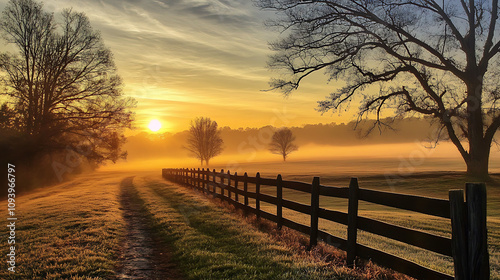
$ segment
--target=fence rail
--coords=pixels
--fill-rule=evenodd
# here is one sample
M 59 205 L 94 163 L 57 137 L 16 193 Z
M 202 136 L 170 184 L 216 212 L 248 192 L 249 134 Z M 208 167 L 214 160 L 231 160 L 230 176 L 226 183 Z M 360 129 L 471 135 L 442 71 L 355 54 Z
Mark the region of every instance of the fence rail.
M 487 248 L 486 223 L 486 184 L 466 184 L 466 200 L 464 200 L 464 190 L 450 190 L 449 194 L 450 200 L 432 198 L 364 189 L 360 189 L 356 178 L 352 178 L 348 187 L 336 187 L 320 185 L 320 177 L 314 177 L 312 184 L 301 182 L 283 180 L 281 174 L 275 179 L 261 177 L 259 172 L 253 177 L 242 175 L 201 169 L 162 169 L 162 176 L 166 179 L 191 186 L 220 198 L 247 212 L 276 223 L 278 228 L 285 226 L 308 235 L 310 239 L 310 247 L 317 245 L 317 241 L 321 240 L 340 249 L 347 251 L 347 264 L 353 265 L 356 257 L 367 259 L 384 266 L 416 278 L 430 280 L 437 279 L 482 280 L 489 279 L 489 260 Z M 452 239 L 379 221 L 357 215 L 359 201 L 363 201 L 452 220 Z M 420 265 L 413 262 L 373 248 L 357 243 L 358 229 L 437 253 L 454 258 L 455 275 L 451 276 Z M 347 240 L 318 229 L 319 218 L 342 224 L 347 226 Z M 320 197 L 344 198 L 348 200 L 347 213 L 321 208 L 319 204 Z M 283 189 L 289 189 L 309 194 L 311 199 L 309 205 L 283 199 Z M 304 225 L 283 217 L 283 207 L 310 216 L 310 226 Z M 260 209 L 262 201 L 276 206 L 276 215 Z M 261 186 L 276 187 L 276 197 L 261 192 Z M 248 190 L 248 184 L 255 185 L 254 192 Z M 249 199 L 255 200 L 255 207 L 250 206 Z

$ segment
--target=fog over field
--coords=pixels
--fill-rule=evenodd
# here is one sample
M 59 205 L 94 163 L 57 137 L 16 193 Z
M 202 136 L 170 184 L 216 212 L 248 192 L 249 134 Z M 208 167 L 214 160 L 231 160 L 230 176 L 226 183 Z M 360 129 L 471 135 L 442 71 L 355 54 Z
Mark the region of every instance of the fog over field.
M 305 125 L 301 127 L 292 127 L 299 150 L 290 154 L 289 159 L 284 163 L 279 155 L 272 154 L 267 149 L 271 137 L 276 128 L 269 126 L 258 128 L 234 129 L 223 126 L 221 133 L 225 148 L 222 154 L 211 160 L 210 168 L 253 173 L 258 171 L 265 174 L 324 174 L 356 176 L 379 174 L 411 174 L 421 172 L 448 171 L 465 171 L 466 167 L 455 146 L 448 141 L 442 139 L 436 147 L 432 135 L 436 128 L 424 119 L 407 119 L 395 124 L 393 129 L 386 129 L 380 132 L 376 129 L 366 137 L 366 130 L 372 126 L 369 122 L 355 128 L 355 123 Z M 154 134 L 140 133 L 129 137 L 125 148 L 128 152 L 128 159 L 113 165 L 104 166 L 101 170 L 152 170 L 167 167 L 178 167 L 201 168 L 198 160 L 189 156 L 189 152 L 184 147 L 188 132 L 184 131 L 177 133 Z M 500 151 L 498 146 L 494 145 L 491 152 L 490 163 L 490 173 L 500 172 Z

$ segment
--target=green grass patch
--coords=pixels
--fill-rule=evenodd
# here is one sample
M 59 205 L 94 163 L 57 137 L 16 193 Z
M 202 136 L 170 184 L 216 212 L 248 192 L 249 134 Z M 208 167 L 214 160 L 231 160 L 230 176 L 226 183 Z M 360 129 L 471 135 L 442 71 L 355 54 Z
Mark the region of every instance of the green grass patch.
M 113 176 L 96 174 L 91 176 L 75 180 L 71 182 L 20 196 L 16 200 L 16 215 L 18 219 L 16 223 L 16 273 L 8 272 L 6 264 L 0 271 L 0 279 L 109 279 L 114 277 L 114 271 L 120 248 L 120 239 L 124 231 L 124 225 L 117 195 L 119 191 L 120 178 L 113 179 Z M 0 247 L 0 253 L 5 261 L 8 248 L 6 239 Z M 3 225 L 0 229 L 1 236 L 8 236 L 7 227 Z M 3 201 L 3 205 L 7 206 L 7 202 Z
M 148 178 L 135 178 L 134 182 L 146 209 L 150 214 L 157 233 L 169 243 L 173 251 L 175 259 L 188 279 L 362 279 L 367 277 L 358 271 L 343 267 L 333 267 L 324 262 L 314 262 L 306 258 L 301 258 L 288 247 L 279 242 L 273 241 L 269 234 L 261 232 L 254 227 L 226 209 L 217 206 L 199 194 L 180 186 L 159 179 L 155 180 Z M 394 277 L 381 274 L 368 279 L 395 279 Z
M 419 174 L 402 178 L 396 182 L 388 180 L 383 176 L 375 176 L 359 177 L 360 188 L 439 198 L 448 200 L 448 190 L 453 189 L 464 189 L 466 182 L 471 181 L 463 174 L 455 174 Z M 451 234 L 451 224 L 450 220 L 360 201 L 359 208 L 359 215 L 381 221 L 450 238 Z M 362 231 L 358 231 L 358 243 L 378 249 L 415 262 L 429 268 L 452 275 L 454 271 L 452 258 Z M 500 280 L 500 175 L 492 175 L 491 181 L 487 183 L 488 238 L 490 258 L 491 279 Z M 347 239 L 347 227 L 336 223 L 320 219 L 319 228 L 341 238 Z M 328 209 L 347 212 L 348 200 L 344 199 L 320 197 L 320 207 Z M 321 184 L 330 186 L 345 187 L 349 186 L 349 178 L 317 174 L 321 177 Z M 310 205 L 310 195 L 284 188 L 282 198 Z M 307 215 L 283 208 L 283 217 L 309 226 L 311 218 Z M 283 180 L 312 182 L 312 176 L 296 175 L 286 175 Z M 261 202 L 261 210 L 276 214 L 276 206 Z M 274 196 L 276 195 L 276 187 L 262 186 L 261 192 Z M 249 184 L 249 191 L 255 191 L 254 185 Z M 250 199 L 250 204 L 254 207 L 254 200 Z

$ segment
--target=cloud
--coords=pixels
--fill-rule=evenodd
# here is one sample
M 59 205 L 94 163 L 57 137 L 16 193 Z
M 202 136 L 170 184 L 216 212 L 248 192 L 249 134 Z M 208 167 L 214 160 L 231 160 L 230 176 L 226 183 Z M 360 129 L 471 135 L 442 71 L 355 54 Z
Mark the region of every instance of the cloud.
M 220 119 L 228 119 L 233 126 L 250 126 L 254 123 L 265 124 L 272 116 L 271 110 L 289 104 L 302 116 L 301 121 L 308 122 L 312 120 L 310 113 L 316 118 L 320 115 L 313 110 L 316 106 L 314 99 L 297 96 L 299 102 L 285 101 L 279 93 L 262 93 L 261 89 L 266 89 L 270 74 L 266 67 L 267 56 L 270 52 L 267 44 L 276 34 L 270 30 L 266 30 L 263 23 L 269 14 L 254 7 L 252 1 L 240 0 L 93 0 L 86 1 L 65 0 L 44 0 L 45 9 L 57 14 L 64 9 L 69 8 L 86 13 L 95 29 L 100 31 L 107 47 L 113 52 L 120 76 L 123 78 L 125 93 L 138 99 L 139 105 L 136 118 L 139 124 L 145 123 L 153 114 L 167 118 L 178 127 L 185 126 L 187 121 L 192 118 L 194 107 L 198 115 L 213 115 Z M 311 92 L 312 87 L 303 86 L 305 92 Z M 0 6 L 5 4 L 7 0 L 0 0 Z M 330 91 L 325 91 L 319 97 L 327 95 Z M 315 85 L 315 90 L 322 87 Z

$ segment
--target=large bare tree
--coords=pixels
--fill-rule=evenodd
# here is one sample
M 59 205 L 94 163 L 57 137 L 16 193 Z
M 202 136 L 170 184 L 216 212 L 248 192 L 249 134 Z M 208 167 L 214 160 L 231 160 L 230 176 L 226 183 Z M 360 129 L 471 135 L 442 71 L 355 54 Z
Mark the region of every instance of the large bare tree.
M 490 150 L 496 132 L 500 126 L 500 112 L 497 107 L 500 99 L 499 66 L 500 37 L 498 0 L 336 0 L 319 1 L 313 0 L 258 0 L 260 7 L 277 10 L 282 15 L 272 24 L 283 29 L 285 37 L 271 45 L 276 52 L 270 62 L 271 68 L 286 69 L 285 77 L 272 80 L 272 88 L 280 89 L 287 94 L 298 88 L 302 80 L 314 72 L 324 70 L 331 80 L 343 80 L 346 84 L 318 104 L 321 111 L 339 110 L 353 100 L 360 101 L 359 119 L 374 115 L 379 126 L 385 125 L 381 120 L 382 115 L 400 117 L 411 114 L 431 116 L 440 122 L 442 135 L 436 137 L 447 138 L 456 146 L 467 166 L 468 174 L 482 177 L 487 176 Z
M 269 145 L 269 149 L 272 153 L 282 155 L 284 162 L 290 153 L 298 150 L 298 146 L 293 143 L 296 138 L 292 132 L 289 128 L 284 128 L 276 131 L 273 135 L 271 141 Z
M 208 166 L 210 159 L 220 154 L 223 150 L 223 141 L 220 136 L 220 130 L 218 129 L 218 125 L 216 121 L 212 121 L 210 118 L 200 117 L 193 120 L 190 127 L 189 134 L 187 141 L 187 145 L 185 148 L 191 152 L 193 156 L 201 160 L 200 161 L 202 166 L 204 160 Z
M 94 30 L 85 14 L 67 10 L 62 12 L 60 24 L 56 22 L 53 14 L 43 10 L 42 4 L 32 0 L 10 0 L 3 13 L 0 26 L 5 39 L 17 49 L 17 53 L 0 53 L 1 80 L 5 88 L 1 93 L 9 101 L 2 108 L 2 112 L 10 112 L 10 128 L 17 131 L 23 139 L 29 139 L 34 151 L 53 154 L 70 148 L 96 163 L 108 160 L 114 161 L 127 155 L 120 149 L 124 141 L 123 130 L 131 125 L 133 100 L 122 95 L 120 78 L 117 74 L 111 51 L 105 47 L 99 32 Z

